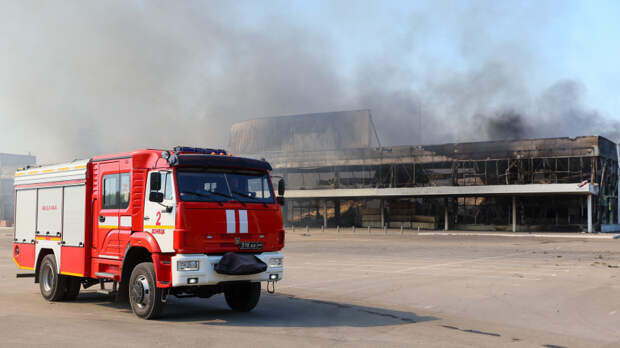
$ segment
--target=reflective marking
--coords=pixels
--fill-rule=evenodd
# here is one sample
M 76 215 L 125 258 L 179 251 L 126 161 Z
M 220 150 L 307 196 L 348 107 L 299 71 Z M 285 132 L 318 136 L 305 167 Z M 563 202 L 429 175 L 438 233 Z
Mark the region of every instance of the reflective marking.
M 36 236 L 35 239 L 38 240 L 45 240 L 56 241 L 60 241 L 61 239 L 60 237 L 44 236 Z
M 239 210 L 239 225 L 240 233 L 248 233 L 248 227 L 247 210 Z
M 114 229 L 119 227 L 119 217 L 117 216 L 104 216 L 105 218 L 103 222 L 102 221 L 98 221 L 98 227 L 104 229 Z
M 25 266 L 21 266 L 17 261 L 14 256 L 13 259 L 13 260 L 18 267 L 18 268 L 28 270 L 34 270 L 34 268 Z
M 174 226 L 170 225 L 145 225 L 144 228 L 147 229 L 174 229 Z
M 121 216 L 120 219 L 120 226 L 123 227 L 131 227 L 132 225 L 132 217 L 130 216 Z
M 235 210 L 226 210 L 227 234 L 228 233 L 236 233 L 236 231 Z
M 111 259 L 119 259 L 119 257 L 118 256 L 104 255 L 99 255 L 98 258 Z
M 65 167 L 46 169 L 27 171 L 16 172 L 15 175 L 16 177 L 19 176 L 29 175 L 42 174 L 52 173 L 56 171 L 57 172 L 67 171 L 72 169 L 75 170 L 81 169 L 85 169 L 88 167 L 85 165 L 79 165 L 77 166 L 69 167 Z

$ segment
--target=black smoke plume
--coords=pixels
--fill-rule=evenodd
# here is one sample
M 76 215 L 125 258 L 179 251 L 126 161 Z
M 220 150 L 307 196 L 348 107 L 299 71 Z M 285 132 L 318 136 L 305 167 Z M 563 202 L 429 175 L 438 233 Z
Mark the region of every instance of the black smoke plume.
M 432 2 L 408 13 L 397 9 L 390 14 L 398 23 L 377 31 L 375 37 L 359 37 L 358 27 L 370 25 L 378 3 L 334 4 L 324 7 L 323 22 L 310 25 L 272 3 L 262 4 L 259 9 L 252 3 L 205 1 L 92 1 L 39 2 L 26 0 L 0 3 L 0 115 L 1 124 L 0 151 L 22 153 L 30 151 L 43 163 L 148 147 L 170 147 L 179 144 L 220 147 L 225 145 L 231 123 L 257 117 L 351 109 L 371 109 L 383 145 L 441 143 L 506 138 L 602 134 L 619 141 L 620 126 L 599 111 L 584 104 L 585 87 L 577 81 L 563 79 L 546 86 L 529 78 L 546 68 L 536 57 L 538 31 L 558 9 L 551 3 L 541 3 L 532 11 L 503 2 Z M 443 62 L 430 54 L 439 41 L 452 58 Z M 519 30 L 498 37 L 498 28 L 509 20 L 519 24 Z

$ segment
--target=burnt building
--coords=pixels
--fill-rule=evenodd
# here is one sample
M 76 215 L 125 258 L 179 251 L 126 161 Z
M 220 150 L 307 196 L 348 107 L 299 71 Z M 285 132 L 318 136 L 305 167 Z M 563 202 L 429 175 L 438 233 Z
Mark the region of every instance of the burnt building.
M 233 125 L 230 136 L 230 149 L 236 153 L 268 159 L 274 169 L 273 174 L 284 177 L 287 184 L 285 215 L 285 224 L 303 226 L 343 226 L 477 230 L 538 231 L 596 231 L 614 229 L 618 224 L 618 149 L 615 143 L 601 136 L 589 136 L 462 143 L 416 146 L 380 146 L 369 110 L 275 117 L 243 122 Z
M 13 185 L 14 177 L 17 168 L 35 164 L 35 157 L 30 155 L 21 155 L 4 153 L 0 153 L 0 226 L 9 226 L 13 225 L 14 213 L 14 189 Z

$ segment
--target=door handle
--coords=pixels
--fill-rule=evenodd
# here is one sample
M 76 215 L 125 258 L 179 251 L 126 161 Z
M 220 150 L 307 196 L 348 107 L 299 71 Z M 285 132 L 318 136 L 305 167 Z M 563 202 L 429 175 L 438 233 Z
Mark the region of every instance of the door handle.
M 99 222 L 105 222 L 106 217 L 102 215 L 100 216 L 99 217 Z

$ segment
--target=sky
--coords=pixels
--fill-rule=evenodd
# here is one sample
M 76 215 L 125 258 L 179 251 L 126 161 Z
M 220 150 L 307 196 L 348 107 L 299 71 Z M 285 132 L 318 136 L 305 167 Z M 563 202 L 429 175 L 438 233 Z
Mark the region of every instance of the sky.
M 437 143 L 533 137 L 601 134 L 620 142 L 620 70 L 617 62 L 620 55 L 620 1 L 607 1 L 182 1 L 6 1 L 0 3 L 0 116 L 3 126 L 0 138 L 0 152 L 35 154 L 41 164 L 141 148 L 170 147 L 177 145 L 226 147 L 229 127 L 235 122 L 266 116 L 370 108 L 384 145 Z

